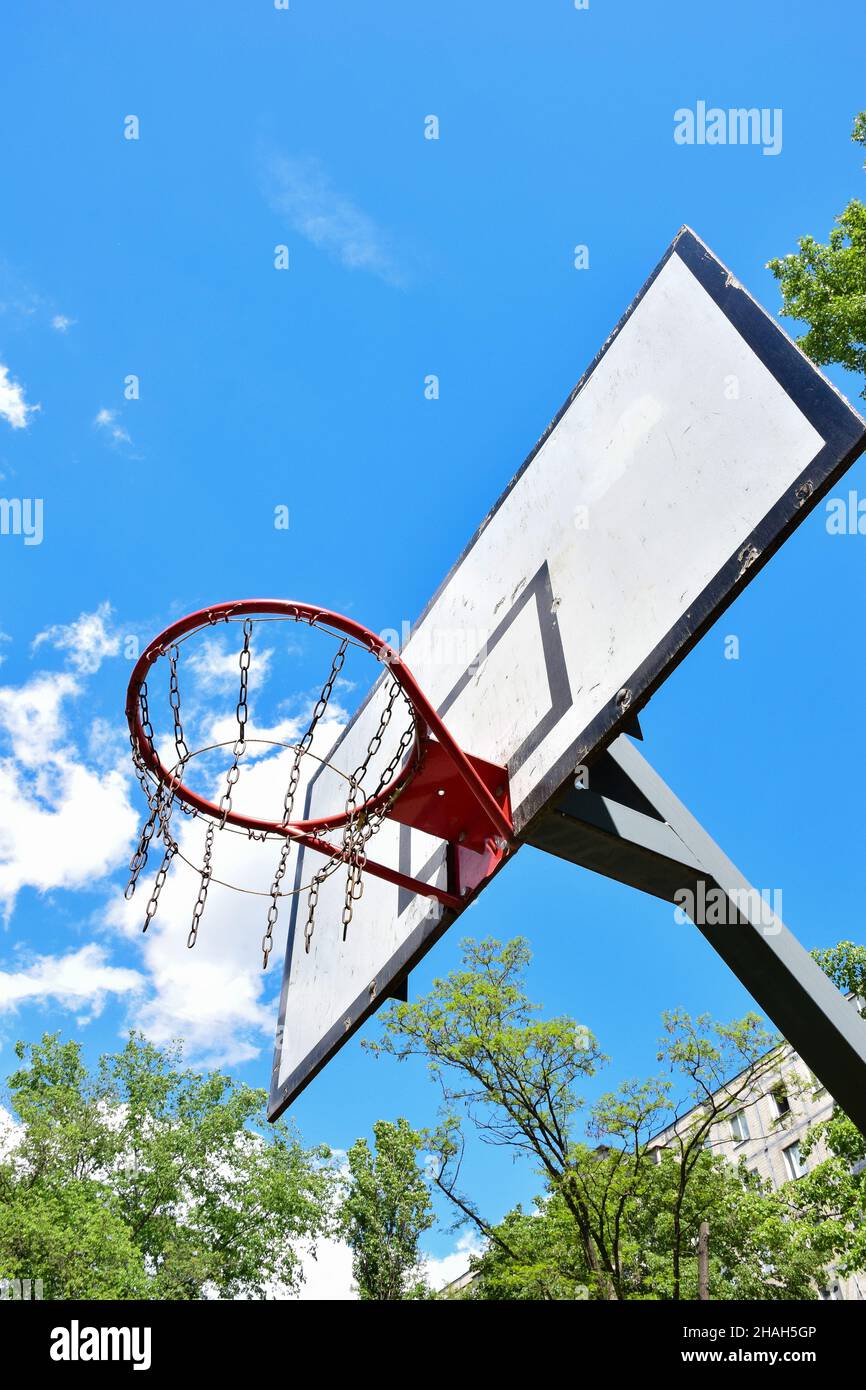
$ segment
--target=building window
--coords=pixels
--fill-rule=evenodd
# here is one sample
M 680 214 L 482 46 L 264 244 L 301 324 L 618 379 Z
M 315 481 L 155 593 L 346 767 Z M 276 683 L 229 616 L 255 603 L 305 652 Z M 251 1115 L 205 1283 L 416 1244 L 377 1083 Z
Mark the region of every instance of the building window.
M 783 1149 L 783 1156 L 788 1174 L 791 1179 L 797 1179 L 804 1175 L 807 1170 L 801 1158 L 799 1143 L 796 1141 Z
M 772 1101 L 775 1108 L 776 1118 L 782 1118 L 791 1113 L 790 1101 L 785 1086 L 781 1084 L 772 1090 L 771 1095 Z
M 749 1131 L 745 1111 L 740 1110 L 730 1116 L 730 1124 L 731 1136 L 735 1143 L 740 1143 L 750 1138 Z

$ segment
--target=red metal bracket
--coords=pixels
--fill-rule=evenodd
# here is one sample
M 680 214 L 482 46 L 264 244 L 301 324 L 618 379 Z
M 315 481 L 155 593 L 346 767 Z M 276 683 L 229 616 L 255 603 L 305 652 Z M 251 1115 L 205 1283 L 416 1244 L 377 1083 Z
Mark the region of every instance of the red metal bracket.
M 460 910 L 506 857 L 512 845 L 491 823 L 463 775 L 440 744 L 429 739 L 421 765 L 390 810 L 388 818 L 449 843 L 449 882 L 446 890 L 368 858 L 363 871 L 419 895 L 432 897 L 450 910 Z M 511 826 L 511 816 L 508 774 L 505 768 L 465 754 L 473 775 L 482 782 L 488 795 L 495 799 L 501 820 Z M 332 858 L 341 858 L 342 850 L 316 835 L 308 833 L 292 835 L 299 844 Z
M 419 767 L 390 810 L 389 818 L 441 839 L 482 852 L 490 838 L 504 838 L 468 785 L 464 772 L 457 767 L 440 742 L 429 739 Z M 488 793 L 494 797 L 500 812 L 511 826 L 508 774 L 504 768 L 467 754 L 473 777 L 482 783 Z
M 441 744 L 430 739 L 420 766 L 391 809 L 389 818 L 448 842 L 453 850 L 449 858 L 450 895 L 461 908 L 492 874 L 509 852 L 511 841 L 501 834 L 502 823 L 512 826 L 508 774 L 505 768 L 465 753 L 473 775 L 495 801 L 499 812 L 497 824 L 493 824 L 462 768 L 458 768 Z M 431 894 L 430 886 L 416 881 L 415 892 Z

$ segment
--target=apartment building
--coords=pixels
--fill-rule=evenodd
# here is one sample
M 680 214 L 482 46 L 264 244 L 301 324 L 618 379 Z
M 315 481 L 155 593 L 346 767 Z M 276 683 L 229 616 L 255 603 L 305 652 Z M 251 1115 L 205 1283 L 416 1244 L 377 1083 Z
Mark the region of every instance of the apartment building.
M 786 1182 L 797 1179 L 827 1156 L 826 1148 L 821 1144 L 805 1159 L 799 1145 L 809 1127 L 831 1116 L 834 1100 L 814 1077 L 800 1057 L 786 1044 L 780 1050 L 774 1066 L 763 1073 L 757 1084 L 741 1097 L 736 1109 L 723 1116 L 711 1129 L 707 1146 L 734 1163 L 743 1162 L 748 1169 L 778 1188 Z M 843 1279 L 835 1277 L 822 1295 L 829 1299 L 866 1299 L 866 1275 L 860 1274 Z M 692 1110 L 654 1137 L 650 1144 L 659 1150 L 670 1144 L 676 1132 L 688 1130 L 694 1114 Z M 743 1074 L 733 1078 L 714 1095 L 718 1102 L 741 1088 Z

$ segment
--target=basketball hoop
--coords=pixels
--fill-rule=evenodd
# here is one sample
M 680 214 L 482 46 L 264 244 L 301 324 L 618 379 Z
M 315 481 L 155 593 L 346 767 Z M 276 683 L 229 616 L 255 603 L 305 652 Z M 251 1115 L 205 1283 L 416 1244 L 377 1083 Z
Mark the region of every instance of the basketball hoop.
M 206 821 L 205 846 L 197 897 L 187 943 L 194 946 L 211 881 L 233 888 L 238 886 L 214 876 L 213 852 L 216 832 L 246 833 L 250 840 L 281 842 L 270 891 L 266 930 L 262 941 L 263 965 L 266 969 L 281 898 L 308 892 L 305 946 L 310 951 L 319 887 L 341 865 L 347 870 L 342 923 L 344 940 L 367 873 L 456 909 L 487 879 L 511 847 L 512 831 L 507 770 L 468 755 L 453 738 L 400 656 L 373 631 L 342 615 L 309 605 L 276 599 L 253 599 L 216 605 L 181 618 L 152 641 L 138 659 L 128 686 L 126 709 L 133 760 L 149 809 L 131 862 L 127 898 L 132 897 L 156 834 L 165 851 L 147 904 L 144 931 L 153 918 L 174 857 L 190 862 L 181 852 L 171 823 L 174 809 Z M 317 630 L 336 643 L 329 671 L 302 736 L 296 744 L 248 737 L 249 685 L 255 625 L 273 621 L 295 622 Z M 238 697 L 235 710 L 237 737 L 191 751 L 184 734 L 180 681 L 182 643 L 219 625 L 240 623 L 243 639 L 238 658 Z M 326 711 L 350 646 L 360 648 L 385 667 L 378 725 L 358 766 L 344 771 L 310 753 L 314 734 Z M 368 844 L 389 818 L 449 842 L 449 885 L 444 889 L 367 858 Z M 249 745 L 264 743 L 292 751 L 292 760 L 279 819 L 251 815 L 234 805 L 234 793 Z M 342 810 L 314 819 L 295 818 L 294 803 L 307 756 L 338 774 L 348 784 Z M 147 680 L 160 660 L 168 663 L 170 712 L 176 760 L 168 767 L 157 750 Z M 230 759 L 220 800 L 209 800 L 186 783 L 187 768 L 194 759 L 222 748 L 229 750 Z M 325 860 L 303 887 L 287 890 L 282 886 L 292 845 L 316 852 Z M 364 785 L 397 708 L 404 705 L 408 720 L 372 790 Z

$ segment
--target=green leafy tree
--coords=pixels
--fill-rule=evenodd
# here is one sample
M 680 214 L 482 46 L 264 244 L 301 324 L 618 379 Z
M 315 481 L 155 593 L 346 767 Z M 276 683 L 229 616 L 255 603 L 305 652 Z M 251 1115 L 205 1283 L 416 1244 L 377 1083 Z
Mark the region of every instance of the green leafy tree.
M 519 1204 L 498 1224 L 490 1229 L 485 1251 L 472 1259 L 473 1282 L 464 1295 L 478 1300 L 563 1301 L 588 1298 L 590 1290 L 590 1277 L 574 1218 L 559 1195 L 536 1199 L 534 1212 L 524 1212 Z
M 430 994 L 417 1002 L 393 1005 L 385 1014 L 382 1042 L 367 1044 L 371 1049 L 400 1057 L 423 1056 L 442 1087 L 445 1109 L 443 1121 L 429 1142 L 438 1159 L 434 1180 L 466 1217 L 488 1232 L 471 1203 L 460 1195 L 457 1187 L 463 1143 L 457 1107 L 465 1112 L 485 1140 L 532 1155 L 553 1185 L 558 1186 L 578 1228 L 586 1259 L 600 1284 L 611 1293 L 609 1269 L 592 1231 L 591 1217 L 572 1182 L 569 1162 L 570 1128 L 580 1101 L 575 1090 L 577 1081 L 593 1075 L 602 1057 L 589 1030 L 564 1017 L 542 1021 L 523 991 L 523 974 L 530 958 L 527 943 L 520 939 L 504 945 L 492 940 L 463 943 L 464 965 L 443 980 L 436 980 Z
M 709 1223 L 709 1295 L 712 1300 L 780 1301 L 813 1298 L 826 1281 L 825 1268 L 832 1244 L 809 1217 L 792 1214 L 784 1197 L 759 1176 L 704 1148 L 695 1158 L 687 1184 L 682 1186 L 682 1162 L 675 1150 L 667 1149 L 652 1169 L 642 1199 L 629 1214 L 629 1232 L 636 1258 L 630 1272 L 636 1297 L 659 1299 L 698 1299 L 697 1234 L 702 1221 Z
M 426 1290 L 420 1274 L 419 1236 L 433 1224 L 434 1218 L 429 1187 L 419 1167 L 421 1138 L 402 1117 L 394 1124 L 381 1120 L 374 1124 L 375 1153 L 364 1138 L 357 1140 L 347 1153 L 348 1179 L 339 1215 L 339 1226 L 353 1253 L 353 1273 L 361 1300 L 398 1300 L 425 1296 Z
M 180 1045 L 159 1049 L 134 1033 L 119 1053 L 102 1056 L 95 1076 L 89 1074 L 77 1043 L 46 1034 L 39 1043 L 15 1047 L 21 1066 L 8 1080 L 10 1104 L 19 1124 L 0 1162 L 0 1278 L 42 1278 L 46 1298 L 196 1299 L 209 1295 L 262 1297 L 272 1282 L 295 1288 L 301 1276 L 297 1243 L 312 1240 L 325 1228 L 333 1180 L 326 1150 L 305 1151 L 286 1125 L 265 1126 L 264 1092 L 236 1083 L 219 1072 L 201 1074 L 183 1067 Z
M 830 1241 L 836 1266 L 843 1276 L 866 1270 L 866 1137 L 838 1105 L 829 1119 L 812 1127 L 801 1143 L 801 1156 L 827 1154 L 807 1174 L 791 1186 L 789 1195 L 792 1212 L 809 1218 L 822 1230 L 825 1240 Z M 866 1003 L 866 947 L 846 940 L 831 948 L 815 950 L 812 955 L 841 991 L 854 996 L 862 1008 Z
M 866 373 L 866 205 L 854 197 L 839 215 L 825 245 L 808 235 L 798 239 L 798 251 L 770 261 L 768 267 L 780 283 L 783 299 L 782 314 L 809 325 L 808 332 L 798 340 L 806 353 L 818 364 L 838 363 L 854 372 Z M 856 117 L 852 133 L 853 142 L 866 146 L 866 114 L 865 110 Z M 866 386 L 861 394 L 866 397 Z
M 523 988 L 529 953 L 526 941 L 500 942 L 464 942 L 463 964 L 416 1003 L 392 1005 L 384 1017 L 383 1039 L 369 1047 L 399 1057 L 424 1056 L 442 1091 L 443 1114 L 427 1142 L 435 1157 L 434 1182 L 456 1207 L 459 1221 L 471 1221 L 488 1240 L 483 1286 L 518 1297 L 580 1297 L 584 1288 L 590 1298 L 688 1298 L 696 1284 L 696 1241 L 701 1220 L 720 1221 L 717 1268 L 735 1268 L 737 1240 L 741 1248 L 740 1284 L 768 1290 L 765 1297 L 799 1296 L 821 1272 L 823 1255 L 802 1224 L 784 1222 L 788 1211 L 710 1152 L 714 1127 L 749 1100 L 777 1070 L 776 1040 L 753 1014 L 733 1024 L 718 1024 L 677 1011 L 667 1015 L 658 1059 L 667 1064 L 667 1076 L 626 1084 L 586 1107 L 577 1090 L 605 1061 L 592 1034 L 569 1018 L 542 1019 Z M 468 1121 L 485 1141 L 530 1156 L 546 1183 L 537 1216 L 514 1213 L 499 1226 L 487 1222 L 458 1184 Z M 752 1239 L 734 1212 L 737 1194 L 750 1207 L 762 1237 Z M 550 1222 L 560 1236 L 547 1242 L 540 1222 Z M 668 1130 L 667 1152 L 659 1156 L 657 1134 Z M 577 1135 L 579 1117 L 588 1142 Z
M 647 1300 L 696 1299 L 698 1295 L 698 1265 L 695 1236 L 703 1220 L 710 1226 L 709 1290 L 713 1300 L 778 1300 L 814 1298 L 817 1284 L 823 1284 L 827 1242 L 816 1241 L 813 1221 L 792 1216 L 767 1182 L 704 1150 L 694 1166 L 680 1209 L 681 1226 L 692 1235 L 681 1254 L 676 1285 L 671 1254 L 674 1241 L 673 1208 L 679 1200 L 679 1162 L 669 1149 L 658 1164 L 647 1158 L 639 1199 L 629 1202 L 620 1213 L 621 1289 L 622 1298 Z M 559 1195 L 538 1199 L 534 1216 L 515 1208 L 493 1231 L 484 1253 L 472 1260 L 475 1279 L 467 1296 L 479 1299 L 578 1299 L 592 1297 L 590 1276 L 583 1259 L 573 1222 Z M 607 1176 L 602 1166 L 599 1175 L 600 1186 Z
M 778 1071 L 779 1038 L 765 1029 L 759 1016 L 751 1014 L 730 1024 L 712 1022 L 706 1015 L 694 1020 L 682 1009 L 663 1015 L 664 1029 L 657 1058 L 679 1077 L 679 1104 L 673 1108 L 670 1147 L 676 1157 L 675 1184 L 670 1196 L 672 1297 L 680 1297 L 681 1271 L 685 1246 L 697 1232 L 693 1222 L 686 1220 L 688 1189 L 697 1174 L 705 1149 L 712 1146 L 718 1125 L 763 1090 Z M 706 1165 L 699 1170 L 706 1177 Z
M 843 941 L 831 948 L 812 950 L 812 956 L 841 992 L 847 995 L 854 995 L 862 1004 L 866 1004 L 866 947 L 847 941 Z

